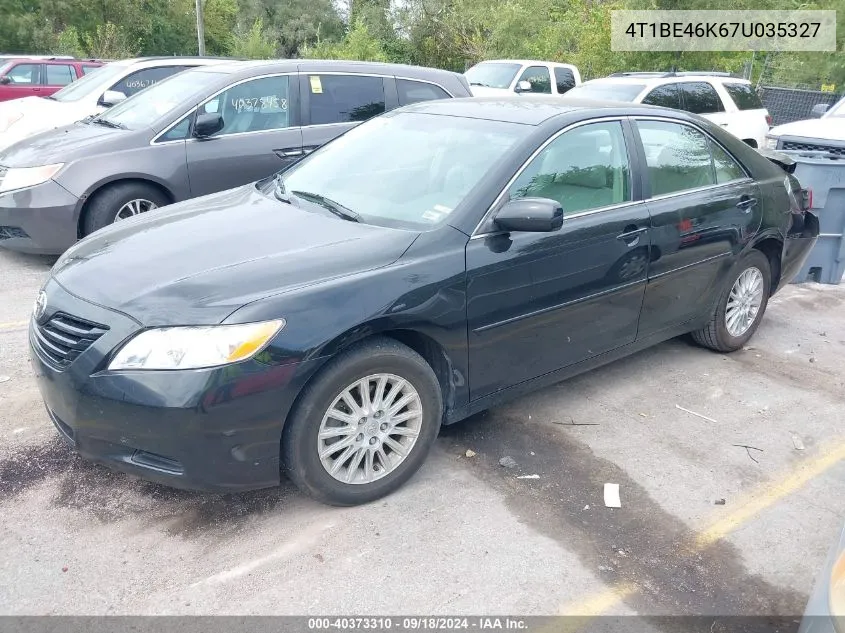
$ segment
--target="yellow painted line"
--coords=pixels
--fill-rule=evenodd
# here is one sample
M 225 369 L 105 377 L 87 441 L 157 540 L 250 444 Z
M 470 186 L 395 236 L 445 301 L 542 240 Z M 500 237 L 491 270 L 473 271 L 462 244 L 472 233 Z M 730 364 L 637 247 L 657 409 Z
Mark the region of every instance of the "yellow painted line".
M 697 536 L 695 544 L 696 548 L 703 548 L 723 538 L 778 501 L 798 490 L 815 478 L 845 459 L 845 442 L 836 447 L 823 453 L 799 466 L 778 481 L 762 485 L 756 492 L 751 495 L 749 500 L 727 515 L 719 519 Z
M 0 330 L 4 330 L 17 329 L 24 327 L 28 325 L 28 321 L 18 321 L 16 322 L 12 322 L 0 323 Z
M 613 606 L 636 591 L 636 586 L 631 583 L 624 583 L 619 585 L 613 586 L 586 599 L 569 604 L 560 609 L 559 615 L 572 616 L 578 616 L 588 618 L 595 617 L 607 612 Z

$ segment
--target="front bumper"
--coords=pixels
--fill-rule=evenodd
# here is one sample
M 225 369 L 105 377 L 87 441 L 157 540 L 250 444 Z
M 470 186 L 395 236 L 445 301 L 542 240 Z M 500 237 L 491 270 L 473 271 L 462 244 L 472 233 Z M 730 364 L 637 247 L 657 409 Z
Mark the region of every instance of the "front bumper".
M 36 186 L 0 194 L 0 247 L 25 253 L 59 255 L 76 242 L 79 199 L 55 182 L 51 180 Z
M 39 321 L 32 321 L 29 328 L 31 359 L 37 382 L 52 421 L 64 438 L 84 457 L 144 478 L 180 488 L 222 492 L 232 492 L 278 485 L 280 478 L 279 450 L 283 423 L 300 389 L 321 363 L 320 359 L 274 367 L 251 361 L 214 369 L 167 371 L 107 371 L 106 366 L 113 350 L 142 327 L 128 316 L 76 299 L 51 279 L 46 286 L 47 307 Z M 72 315 L 76 319 L 108 326 L 108 330 L 66 366 L 58 366 L 39 341 L 39 328 L 58 314 Z

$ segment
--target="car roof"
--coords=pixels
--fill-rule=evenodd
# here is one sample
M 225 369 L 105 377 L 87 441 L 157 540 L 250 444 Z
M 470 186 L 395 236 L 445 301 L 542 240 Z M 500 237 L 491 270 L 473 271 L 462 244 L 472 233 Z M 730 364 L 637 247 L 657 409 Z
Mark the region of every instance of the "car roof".
M 116 60 L 111 63 L 129 66 L 139 65 L 144 66 L 176 66 L 188 64 L 201 66 L 210 65 L 219 65 L 224 63 L 234 61 L 230 58 L 214 57 L 184 56 L 162 56 L 158 57 L 144 57 Z
M 563 99 L 558 96 L 532 95 L 497 97 L 477 97 L 426 101 L 404 107 L 400 111 L 469 118 L 481 119 L 537 126 L 554 117 L 564 114 L 585 111 L 608 111 L 601 113 L 606 115 L 652 114 L 656 111 L 675 113 L 672 110 L 645 105 L 586 99 Z
M 622 76 L 611 76 L 593 79 L 583 83 L 587 84 L 609 83 L 653 86 L 662 84 L 680 82 L 694 82 L 709 81 L 723 83 L 744 83 L 750 85 L 750 81 L 745 79 L 731 76 L 700 74 L 686 75 L 657 74 L 653 75 L 645 74 L 633 74 Z
M 571 68 L 575 68 L 576 67 L 572 64 L 542 60 L 512 59 L 492 59 L 490 60 L 484 60 L 478 63 L 510 63 L 524 65 L 546 65 L 559 66 Z
M 278 59 L 270 60 L 229 61 L 225 63 L 217 64 L 207 72 L 212 72 L 232 74 L 239 73 L 249 76 L 270 72 L 295 72 L 299 70 L 306 72 L 323 72 L 340 71 L 383 74 L 388 75 L 400 75 L 410 77 L 418 77 L 452 75 L 458 75 L 450 71 L 425 67 L 377 62 L 367 62 L 344 60 Z

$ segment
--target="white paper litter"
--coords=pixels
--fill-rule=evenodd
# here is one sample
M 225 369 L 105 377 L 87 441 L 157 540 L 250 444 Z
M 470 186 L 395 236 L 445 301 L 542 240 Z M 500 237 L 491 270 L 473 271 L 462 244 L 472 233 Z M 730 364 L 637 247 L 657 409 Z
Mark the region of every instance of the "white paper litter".
M 805 447 L 801 438 L 796 434 L 792 434 L 792 440 L 795 450 L 804 451 Z
M 528 475 L 518 476 L 517 479 L 538 479 L 541 477 L 537 474 L 530 474 L 532 475 Z
M 620 508 L 621 504 L 619 488 L 619 484 L 609 483 L 604 483 L 604 502 L 606 507 L 616 508 Z

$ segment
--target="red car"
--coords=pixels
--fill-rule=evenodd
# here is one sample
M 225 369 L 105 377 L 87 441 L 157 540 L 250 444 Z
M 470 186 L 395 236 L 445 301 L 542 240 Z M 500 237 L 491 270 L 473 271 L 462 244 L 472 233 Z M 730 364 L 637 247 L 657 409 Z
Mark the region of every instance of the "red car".
M 80 60 L 61 58 L 19 58 L 8 60 L 0 60 L 0 102 L 28 96 L 48 96 L 56 92 L 66 85 L 103 65 L 102 62 L 94 60 Z

